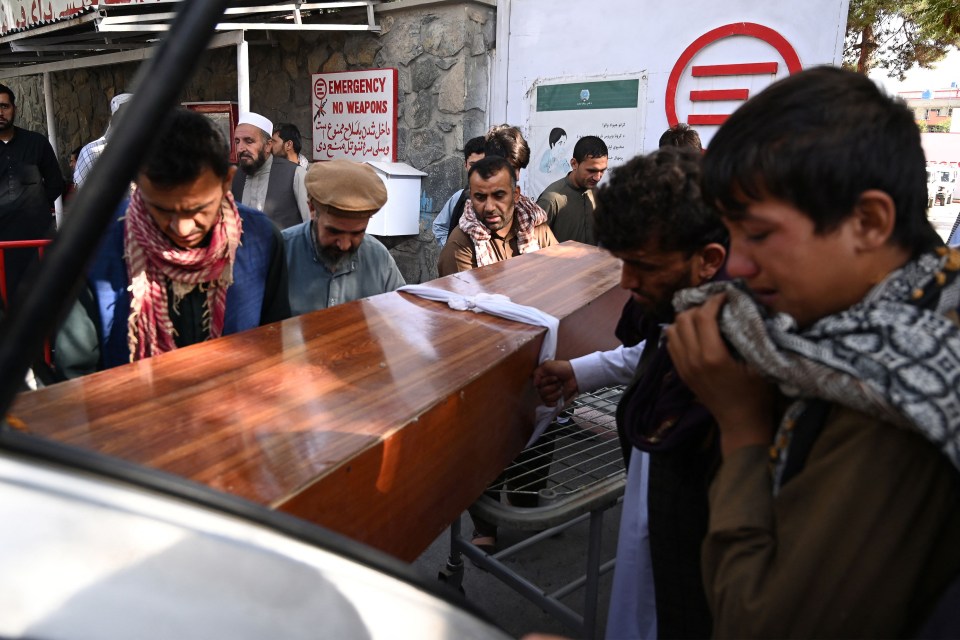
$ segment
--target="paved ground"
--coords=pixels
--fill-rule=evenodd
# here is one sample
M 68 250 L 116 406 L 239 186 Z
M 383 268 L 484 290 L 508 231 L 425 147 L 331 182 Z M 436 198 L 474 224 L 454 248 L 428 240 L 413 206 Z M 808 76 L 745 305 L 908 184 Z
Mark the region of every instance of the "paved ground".
M 544 632 L 576 637 L 575 632 L 547 614 L 492 575 L 476 568 L 467 559 L 464 563 L 463 587 L 467 598 L 512 636 L 519 637 L 528 632 Z M 554 537 L 539 542 L 515 556 L 504 561 L 508 566 L 548 592 L 556 590 L 584 573 L 588 536 L 588 525 L 585 521 Z M 449 553 L 449 530 L 436 540 L 413 565 L 414 570 L 433 580 L 445 566 Z M 620 509 L 619 504 L 605 513 L 602 546 L 602 556 L 605 561 L 614 557 Z M 601 578 L 597 637 L 603 637 L 612 576 L 612 571 Z M 583 612 L 583 590 L 579 589 L 561 600 L 579 612 Z M 523 532 L 500 530 L 500 542 L 510 545 L 530 534 Z M 468 532 L 472 530 L 470 518 L 465 514 L 462 518 L 463 529 Z
M 620 392 L 615 389 L 606 389 L 579 396 L 572 411 L 572 420 L 553 425 L 547 435 L 525 453 L 524 462 L 511 473 L 506 501 L 498 505 L 489 498 L 482 499 L 489 521 L 499 523 L 498 542 L 501 551 L 536 535 L 525 548 L 498 559 L 512 572 L 544 593 L 551 594 L 586 575 L 591 509 L 603 509 L 600 542 L 600 565 L 614 558 L 621 506 L 615 502 L 623 480 L 623 462 L 613 416 Z M 463 559 L 462 584 L 467 599 L 510 634 L 518 637 L 531 632 L 553 633 L 573 637 L 583 637 L 578 624 L 569 626 L 511 588 L 504 579 L 477 567 L 469 559 Z M 414 568 L 428 579 L 435 579 L 440 571 L 446 569 L 450 548 L 449 529 L 414 564 Z M 601 575 L 594 637 L 603 637 L 613 571 Z M 585 588 L 581 586 L 559 601 L 582 616 L 585 609 Z M 540 504 L 536 509 L 509 506 L 529 497 L 539 488 Z M 473 530 L 472 518 L 464 514 L 461 518 L 462 534 L 469 538 Z M 545 470 L 550 472 L 546 487 L 541 484 Z M 539 535 L 530 529 L 547 530 Z M 577 524 L 562 528 L 570 520 Z

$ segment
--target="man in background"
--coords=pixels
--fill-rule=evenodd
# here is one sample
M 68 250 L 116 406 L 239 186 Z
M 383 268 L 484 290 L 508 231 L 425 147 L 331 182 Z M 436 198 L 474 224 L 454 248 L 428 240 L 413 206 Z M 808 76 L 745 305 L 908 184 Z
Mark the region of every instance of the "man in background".
M 271 151 L 275 157 L 281 157 L 299 165 L 305 170 L 309 167 L 309 160 L 301 153 L 302 145 L 302 137 L 297 127 L 290 123 L 278 123 L 274 128 L 271 143 Z
M 304 184 L 305 172 L 303 168 L 285 158 L 271 154 L 273 123 L 262 115 L 250 111 L 240 115 L 235 132 L 235 141 L 239 169 L 233 178 L 232 189 L 234 197 L 238 202 L 262 211 L 282 230 L 310 219 L 306 188 Z
M 552 183 L 540 195 L 536 203 L 547 213 L 547 221 L 558 242 L 570 240 L 592 245 L 597 245 L 593 227 L 593 213 L 596 207 L 595 192 L 597 185 L 603 177 L 608 165 L 608 149 L 603 140 L 595 136 L 586 136 L 579 139 L 574 147 L 570 165 L 571 169 L 565 177 Z
M 111 119 L 104 134 L 99 138 L 83 146 L 78 154 L 73 175 L 73 181 L 76 189 L 80 188 L 87 178 L 93 166 L 105 149 L 108 143 L 113 123 L 120 117 L 121 108 L 134 96 L 130 93 L 120 93 L 112 98 L 110 102 Z
M 677 147 L 691 147 L 702 151 L 702 143 L 698 132 L 685 123 L 678 123 L 665 131 L 661 136 L 659 140 L 659 148 L 670 146 Z
M 56 155 L 46 137 L 38 133 L 15 126 L 16 116 L 15 94 L 9 87 L 0 84 L 0 145 L 0 241 L 31 240 L 47 237 L 53 231 L 55 220 L 52 212 L 56 199 L 63 194 L 65 183 Z M 7 299 L 15 295 L 25 272 L 31 262 L 37 259 L 36 250 L 11 250 L 5 252 Z
M 546 214 L 528 198 L 523 197 L 517 184 L 517 168 L 507 157 L 526 166 L 523 158 L 529 155 L 521 151 L 526 145 L 517 146 L 522 137 L 512 131 L 497 136 L 496 144 L 486 146 L 486 156 L 471 168 L 468 175 L 469 200 L 459 225 L 453 230 L 440 256 L 438 269 L 441 276 L 486 266 L 557 243 L 546 221 Z M 546 480 L 542 462 L 534 459 L 538 454 L 521 453 L 515 461 L 527 487 L 534 491 L 545 486 Z M 472 511 L 475 528 L 471 543 L 487 552 L 493 552 L 496 546 L 497 527 Z M 504 483 L 509 487 L 515 480 L 505 473 L 488 490 L 488 494 L 499 500 L 499 484 Z M 515 495 L 512 504 L 532 508 L 538 504 L 538 497 Z
M 467 189 L 460 189 L 450 197 L 433 222 L 432 228 L 436 241 L 442 250 L 452 229 L 457 227 L 469 195 Z M 471 169 L 473 165 L 484 157 L 485 137 L 479 136 L 469 140 L 464 147 L 464 165 L 467 172 Z

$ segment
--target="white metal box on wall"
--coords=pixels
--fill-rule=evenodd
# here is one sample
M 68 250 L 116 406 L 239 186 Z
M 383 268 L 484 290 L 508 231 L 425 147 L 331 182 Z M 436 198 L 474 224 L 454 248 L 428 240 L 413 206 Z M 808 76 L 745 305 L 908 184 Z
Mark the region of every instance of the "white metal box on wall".
M 376 161 L 367 161 L 384 183 L 388 193 L 387 202 L 381 210 L 370 219 L 366 233 L 383 236 L 419 235 L 419 216 L 421 196 L 421 180 L 427 174 L 407 164 L 400 162 Z

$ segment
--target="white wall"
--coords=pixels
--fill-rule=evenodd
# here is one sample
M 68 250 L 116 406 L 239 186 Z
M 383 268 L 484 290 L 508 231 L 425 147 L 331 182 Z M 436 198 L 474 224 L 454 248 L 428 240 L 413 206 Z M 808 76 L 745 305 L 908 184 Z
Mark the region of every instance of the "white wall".
M 634 154 L 653 150 L 668 124 L 665 97 L 671 71 L 685 50 L 703 35 L 722 26 L 740 23 L 757 23 L 778 32 L 794 49 L 802 67 L 840 63 L 849 0 L 806 0 L 802 2 L 742 0 L 692 0 L 666 3 L 639 0 L 498 0 L 497 62 L 492 93 L 491 122 L 507 122 L 521 126 L 526 133 L 531 110 L 531 89 L 537 81 L 602 80 L 609 76 L 646 76 L 645 111 L 639 118 L 643 125 Z M 693 103 L 688 99 L 691 90 L 747 88 L 752 96 L 775 79 L 789 74 L 783 58 L 772 45 L 753 37 L 731 35 L 704 47 L 689 61 L 678 85 L 678 119 L 685 122 L 690 113 L 730 113 L 740 102 Z M 707 78 L 691 78 L 691 66 L 754 62 L 779 61 L 777 75 L 743 75 Z M 717 126 L 696 126 L 707 145 Z M 539 158 L 543 149 L 532 149 L 532 157 Z

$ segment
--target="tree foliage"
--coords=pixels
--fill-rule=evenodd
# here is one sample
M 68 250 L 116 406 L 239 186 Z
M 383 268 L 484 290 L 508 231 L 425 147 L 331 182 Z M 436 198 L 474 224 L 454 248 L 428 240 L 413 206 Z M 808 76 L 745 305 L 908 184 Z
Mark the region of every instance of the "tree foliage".
M 875 68 L 886 69 L 890 77 L 903 79 L 906 73 L 914 64 L 926 68 L 943 59 L 951 47 L 960 47 L 960 4 L 955 0 L 850 0 L 844 51 L 844 65 L 865 74 Z

